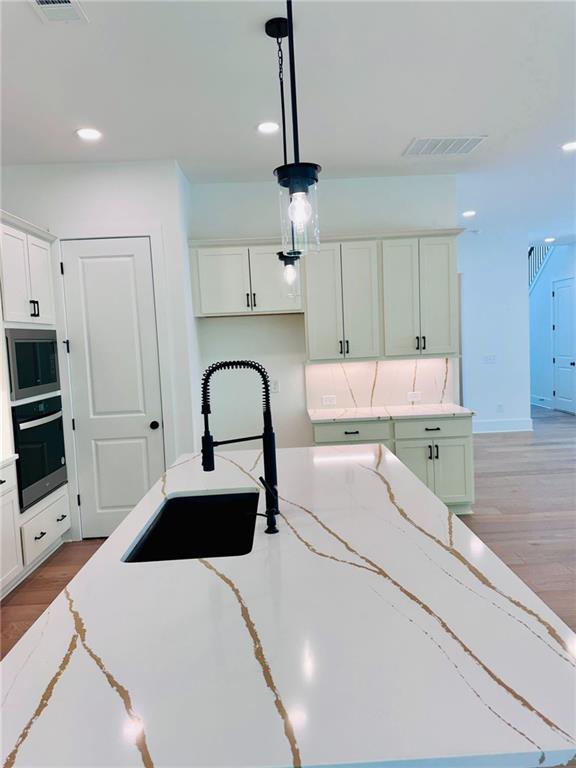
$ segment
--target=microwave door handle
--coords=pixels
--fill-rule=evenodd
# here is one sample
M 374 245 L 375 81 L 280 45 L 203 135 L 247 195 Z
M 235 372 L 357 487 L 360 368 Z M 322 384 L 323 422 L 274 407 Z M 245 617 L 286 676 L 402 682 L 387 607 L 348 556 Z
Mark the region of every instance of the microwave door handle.
M 61 418 L 63 413 L 61 411 L 42 418 L 24 422 L 17 424 L 20 431 L 29 429 L 46 424 Z

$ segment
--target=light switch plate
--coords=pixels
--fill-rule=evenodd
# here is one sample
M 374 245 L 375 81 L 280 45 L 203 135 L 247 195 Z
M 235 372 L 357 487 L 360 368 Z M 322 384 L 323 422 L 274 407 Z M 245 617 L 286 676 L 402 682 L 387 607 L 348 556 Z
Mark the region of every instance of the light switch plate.
M 413 391 L 415 392 L 409 392 L 407 395 L 408 402 L 412 403 L 416 403 L 421 401 L 422 397 L 422 393 L 417 391 Z
M 270 389 L 271 393 L 279 393 L 280 389 L 279 382 L 278 380 L 271 380 L 270 385 Z
M 327 406 L 336 405 L 337 400 L 335 395 L 323 395 L 321 398 L 321 402 L 323 406 Z
M 487 365 L 492 365 L 496 364 L 496 355 L 494 354 L 490 354 L 488 355 L 484 355 L 483 358 L 483 363 Z

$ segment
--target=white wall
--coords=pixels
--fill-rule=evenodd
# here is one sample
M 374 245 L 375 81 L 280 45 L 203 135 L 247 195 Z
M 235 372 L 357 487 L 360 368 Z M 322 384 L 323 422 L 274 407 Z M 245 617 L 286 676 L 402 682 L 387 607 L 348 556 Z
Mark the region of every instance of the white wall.
M 280 392 L 271 399 L 278 446 L 308 445 L 312 444 L 312 431 L 306 412 L 304 365 L 306 353 L 303 316 L 285 315 L 271 317 L 205 318 L 198 320 L 198 335 L 203 366 L 222 359 L 255 359 L 263 364 L 280 386 Z M 456 190 L 454 177 L 437 175 L 424 177 L 396 177 L 338 180 L 322 180 L 319 190 L 320 235 L 361 235 L 396 230 L 448 228 L 456 225 Z M 270 182 L 191 185 L 189 220 L 190 237 L 196 241 L 258 237 L 275 238 L 279 232 L 278 190 L 272 178 Z M 214 433 L 217 437 L 249 434 L 259 422 L 259 393 L 252 374 L 223 373 L 214 378 Z
M 532 404 L 554 408 L 552 393 L 554 387 L 552 331 L 552 285 L 554 281 L 576 276 L 576 245 L 566 245 L 555 247 L 531 288 L 529 301 L 530 307 L 531 396 Z
M 7 166 L 2 169 L 2 208 L 51 231 L 60 238 L 95 237 L 126 235 L 152 235 L 152 249 L 160 355 L 167 462 L 171 464 L 180 453 L 194 449 L 196 442 L 193 425 L 196 392 L 199 387 L 196 338 L 191 296 L 187 242 L 187 183 L 176 163 L 171 161 L 152 162 Z

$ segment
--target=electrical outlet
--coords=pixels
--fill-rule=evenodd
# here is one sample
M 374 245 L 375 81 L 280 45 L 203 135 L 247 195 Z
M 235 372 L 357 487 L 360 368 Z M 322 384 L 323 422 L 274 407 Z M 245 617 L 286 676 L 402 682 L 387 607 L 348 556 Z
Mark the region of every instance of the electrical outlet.
M 408 392 L 407 396 L 408 402 L 413 403 L 421 402 L 422 394 L 423 393 L 416 391 L 412 392 Z
M 321 402 L 323 406 L 335 406 L 337 401 L 335 395 L 323 395 L 321 398 Z
M 487 365 L 492 365 L 496 364 L 496 355 L 494 354 L 490 354 L 488 355 L 484 355 L 483 358 L 483 363 Z
M 280 389 L 279 382 L 278 380 L 271 380 L 270 385 L 270 389 L 271 393 L 275 393 L 273 394 L 279 393 Z

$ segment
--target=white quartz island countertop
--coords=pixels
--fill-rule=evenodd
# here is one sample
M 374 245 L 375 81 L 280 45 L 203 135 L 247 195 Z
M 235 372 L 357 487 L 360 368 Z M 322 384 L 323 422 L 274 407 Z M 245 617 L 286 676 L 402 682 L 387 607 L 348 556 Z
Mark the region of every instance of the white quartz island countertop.
M 464 417 L 472 416 L 474 412 L 467 408 L 453 403 L 431 404 L 419 404 L 375 406 L 347 408 L 331 408 L 309 409 L 308 414 L 312 423 L 321 423 L 345 421 L 384 420 L 410 418 Z
M 4 766 L 146 766 L 251 766 L 381 766 L 453 768 L 534 768 L 576 764 L 575 635 L 387 449 L 374 444 L 278 450 L 279 487 L 282 500 L 278 535 L 265 535 L 263 518 L 258 518 L 253 551 L 242 557 L 126 564 L 122 558 L 167 496 L 193 490 L 255 486 L 263 465 L 258 451 L 234 451 L 217 456 L 215 473 L 202 473 L 199 457 L 182 457 L 151 490 L 2 662 L 2 745 Z

